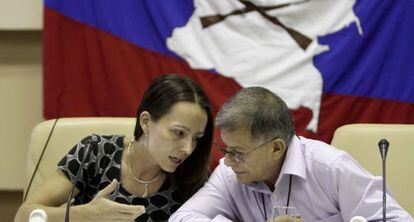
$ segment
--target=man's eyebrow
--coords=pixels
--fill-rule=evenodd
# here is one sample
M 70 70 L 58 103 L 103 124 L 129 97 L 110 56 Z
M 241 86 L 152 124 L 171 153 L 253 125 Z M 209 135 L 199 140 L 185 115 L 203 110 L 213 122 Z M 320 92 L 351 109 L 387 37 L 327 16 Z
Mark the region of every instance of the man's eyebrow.
M 231 150 L 236 152 L 240 152 L 239 149 L 240 151 L 241 147 L 235 146 L 225 146 L 229 149 L 231 149 Z

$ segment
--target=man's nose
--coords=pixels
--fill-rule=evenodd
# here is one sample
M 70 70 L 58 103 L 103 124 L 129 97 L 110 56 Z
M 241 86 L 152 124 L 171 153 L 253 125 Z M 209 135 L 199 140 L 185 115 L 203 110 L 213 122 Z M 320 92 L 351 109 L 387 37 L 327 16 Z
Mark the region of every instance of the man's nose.
M 225 159 L 224 157 L 224 164 L 227 166 L 232 166 L 237 164 L 237 163 L 233 157 L 230 153 L 228 153 L 224 155 Z

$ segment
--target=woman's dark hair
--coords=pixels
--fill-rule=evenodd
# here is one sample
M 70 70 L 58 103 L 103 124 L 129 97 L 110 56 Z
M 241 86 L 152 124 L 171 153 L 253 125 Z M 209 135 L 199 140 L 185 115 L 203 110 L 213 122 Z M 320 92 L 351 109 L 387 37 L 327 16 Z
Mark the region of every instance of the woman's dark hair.
M 206 111 L 208 119 L 203 137 L 199 139 L 196 148 L 190 156 L 177 168 L 175 172 L 168 175 L 169 178 L 181 193 L 184 199 L 188 199 L 204 184 L 208 177 L 210 160 L 210 156 L 214 125 L 212 115 L 211 105 L 204 91 L 194 81 L 187 77 L 181 76 L 174 74 L 169 74 L 160 76 L 153 80 L 144 94 L 136 114 L 137 120 L 134 133 L 135 141 L 142 137 L 143 131 L 139 122 L 140 114 L 144 111 L 148 111 L 151 116 L 151 120 L 157 121 L 169 112 L 176 103 L 181 102 L 189 102 L 198 104 Z

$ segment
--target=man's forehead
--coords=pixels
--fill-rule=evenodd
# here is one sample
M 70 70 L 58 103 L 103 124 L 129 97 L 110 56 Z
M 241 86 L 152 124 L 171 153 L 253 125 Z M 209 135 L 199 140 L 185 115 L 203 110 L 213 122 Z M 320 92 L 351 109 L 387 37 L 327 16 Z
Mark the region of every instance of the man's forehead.
M 253 143 L 254 142 L 252 139 L 249 131 L 245 129 L 242 128 L 234 131 L 229 131 L 221 130 L 220 134 L 222 142 L 228 146 L 230 148 L 245 148 L 250 147 Z

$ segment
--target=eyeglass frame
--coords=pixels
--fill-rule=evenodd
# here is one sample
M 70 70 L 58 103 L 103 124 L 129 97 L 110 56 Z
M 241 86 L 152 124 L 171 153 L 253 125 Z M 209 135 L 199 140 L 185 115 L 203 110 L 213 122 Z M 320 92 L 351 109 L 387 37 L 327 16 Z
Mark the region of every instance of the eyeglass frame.
M 239 164 L 241 163 L 245 163 L 246 159 L 246 156 L 250 153 L 258 149 L 259 148 L 264 146 L 278 138 L 280 137 L 274 137 L 274 138 L 255 147 L 246 152 L 243 153 L 235 151 L 227 151 L 227 147 L 229 146 L 223 146 L 218 144 L 217 140 L 214 140 L 213 143 L 216 148 L 223 154 L 225 158 L 228 153 L 234 161 Z

